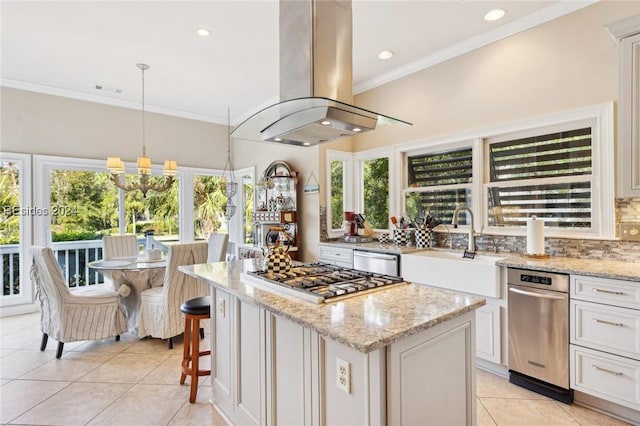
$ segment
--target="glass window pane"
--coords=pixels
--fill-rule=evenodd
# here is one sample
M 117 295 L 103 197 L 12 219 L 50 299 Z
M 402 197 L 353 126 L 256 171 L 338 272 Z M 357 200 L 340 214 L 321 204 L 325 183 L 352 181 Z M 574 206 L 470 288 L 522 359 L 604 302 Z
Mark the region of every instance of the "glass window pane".
M 253 228 L 252 217 L 254 209 L 254 194 L 253 175 L 242 175 L 243 191 L 243 204 L 244 204 L 242 221 L 243 237 L 242 241 L 246 244 L 254 244 L 252 233 Z
M 49 216 L 52 241 L 66 282 L 69 287 L 91 285 L 102 281 L 102 277 L 89 270 L 88 263 L 101 257 L 102 237 L 107 234 L 118 233 L 118 191 L 109 178 L 109 174 L 104 172 L 55 169 L 50 172 Z
M 331 228 L 334 230 L 341 229 L 343 224 L 343 213 L 345 209 L 344 204 L 344 176 L 345 168 L 344 161 L 332 161 L 330 165 L 331 181 Z
M 387 229 L 389 222 L 389 158 L 379 158 L 377 159 L 367 160 L 363 161 L 363 195 L 364 215 L 374 229 Z
M 406 193 L 405 197 L 406 213 L 409 218 L 424 218 L 429 214 L 435 217 L 443 223 L 451 224 L 454 210 L 460 205 L 471 205 L 471 190 L 467 188 L 459 188 L 461 189 L 437 190 L 433 191 L 415 192 Z M 458 223 L 461 225 L 467 225 L 470 221 L 467 216 L 460 214 Z
M 408 183 L 409 187 L 424 187 L 442 185 L 472 183 L 472 147 L 445 152 L 431 153 L 408 157 Z
M 592 211 L 591 196 L 591 183 L 587 181 L 552 184 L 508 187 L 494 186 L 488 188 L 489 204 L 488 218 L 490 226 L 526 226 L 526 219 L 534 215 L 545 220 L 545 227 L 576 228 L 590 228 Z
M 223 176 L 197 175 L 194 178 L 194 238 L 197 240 L 207 239 L 211 233 L 227 233 L 227 225 L 225 217 L 225 210 L 227 199 L 224 192 L 226 180 Z
M 161 192 L 149 191 L 145 198 L 140 190 L 126 192 L 125 198 L 126 220 L 126 232 L 142 235 L 147 231 L 153 231 L 154 238 L 161 247 L 155 247 L 168 252 L 167 244 L 179 241 L 179 180 L 177 176 L 168 190 Z M 136 175 L 126 175 L 126 182 L 130 183 L 139 179 Z M 160 176 L 153 176 L 150 180 L 160 182 L 166 178 Z
M 3 296 L 17 295 L 21 294 L 20 281 L 20 210 L 21 206 L 20 199 L 20 164 L 8 161 L 1 161 L 0 166 L 0 251 L 1 258 L 0 269 L 2 273 L 3 289 Z

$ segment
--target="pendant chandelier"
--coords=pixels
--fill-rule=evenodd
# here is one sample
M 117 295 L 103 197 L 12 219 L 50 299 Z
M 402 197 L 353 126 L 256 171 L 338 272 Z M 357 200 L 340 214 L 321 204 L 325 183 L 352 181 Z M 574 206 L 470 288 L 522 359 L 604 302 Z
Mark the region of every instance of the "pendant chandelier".
M 237 191 L 237 184 L 234 179 L 231 155 L 231 135 L 230 116 L 230 112 L 228 109 L 227 138 L 227 160 L 224 167 L 223 176 L 226 180 L 224 192 L 227 199 L 227 203 L 225 209 L 225 217 L 227 221 L 231 219 L 235 213 L 236 207 L 232 200 Z
M 175 160 L 165 160 L 163 174 L 168 177 L 163 182 L 150 182 L 152 164 L 150 159 L 146 154 L 145 131 L 145 121 L 144 72 L 150 68 L 148 64 L 139 63 L 135 65 L 141 70 L 142 76 L 142 156 L 138 157 L 137 162 L 139 181 L 127 184 L 124 178 L 125 171 L 124 162 L 118 157 L 108 157 L 106 167 L 111 174 L 111 178 L 115 186 L 125 191 L 132 191 L 140 189 L 145 198 L 149 190 L 160 192 L 166 191 L 172 186 L 177 169 L 177 164 Z

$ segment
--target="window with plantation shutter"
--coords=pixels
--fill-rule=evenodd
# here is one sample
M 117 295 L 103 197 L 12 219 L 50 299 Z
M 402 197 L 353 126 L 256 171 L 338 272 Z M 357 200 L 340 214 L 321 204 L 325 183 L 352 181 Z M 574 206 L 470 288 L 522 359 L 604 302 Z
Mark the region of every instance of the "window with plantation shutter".
M 444 152 L 433 152 L 408 156 L 408 186 L 416 190 L 405 192 L 406 213 L 411 218 L 426 217 L 428 213 L 434 215 L 444 223 L 451 223 L 454 211 L 458 205 L 471 205 L 471 184 L 473 180 L 472 167 L 472 147 L 466 147 Z M 461 216 L 459 224 L 467 224 L 466 218 Z
M 592 130 L 590 126 L 531 137 L 492 143 L 488 143 L 488 177 L 487 190 L 488 224 L 494 227 L 525 226 L 526 219 L 534 215 L 544 220 L 547 227 L 571 228 L 592 228 Z

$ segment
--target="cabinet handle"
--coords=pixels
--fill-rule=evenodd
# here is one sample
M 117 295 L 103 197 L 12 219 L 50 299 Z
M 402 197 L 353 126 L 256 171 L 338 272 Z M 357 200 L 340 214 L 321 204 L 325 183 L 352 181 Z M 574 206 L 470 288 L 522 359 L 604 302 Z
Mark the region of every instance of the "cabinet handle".
M 615 291 L 605 290 L 597 288 L 593 288 L 593 290 L 594 292 L 610 294 L 619 295 L 623 295 L 626 293 L 619 291 Z
M 622 323 L 617 323 L 609 321 L 603 320 L 601 320 L 597 318 L 593 318 L 593 322 L 599 323 L 616 326 L 618 327 L 622 327 L 625 325 Z
M 618 376 L 621 376 L 625 373 L 613 371 L 605 368 L 600 367 L 596 365 L 592 365 L 592 367 L 593 369 L 601 371 Z

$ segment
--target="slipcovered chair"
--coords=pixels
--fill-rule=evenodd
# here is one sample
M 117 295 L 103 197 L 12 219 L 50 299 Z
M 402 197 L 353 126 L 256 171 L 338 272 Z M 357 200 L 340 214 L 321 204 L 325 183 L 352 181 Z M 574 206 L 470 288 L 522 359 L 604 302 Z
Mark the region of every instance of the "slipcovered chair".
M 180 309 L 181 304 L 188 300 L 208 295 L 210 293 L 208 285 L 202 281 L 187 275 L 178 270 L 178 266 L 206 263 L 208 250 L 208 242 L 197 242 L 193 243 L 176 244 L 169 247 L 167 266 L 162 286 L 144 290 L 141 294 L 141 305 L 139 314 L 138 329 L 138 336 L 149 336 L 162 339 L 168 339 L 169 350 L 173 348 L 172 338 L 184 332 L 184 324 Z
M 121 257 L 136 257 L 138 254 L 138 247 L 136 235 L 115 235 L 111 236 L 103 236 L 103 259 L 111 259 Z
M 209 235 L 208 246 L 208 251 L 207 262 L 215 262 L 222 261 L 226 260 L 226 255 L 228 243 L 228 234 L 213 233 Z
M 71 291 L 66 285 L 63 276 L 62 271 L 51 248 L 39 246 L 33 246 L 29 248 L 33 259 L 31 271 L 31 279 L 36 285 L 36 294 L 41 306 L 41 330 L 43 334 L 40 350 L 45 351 L 49 335 L 58 342 L 56 358 L 62 357 L 64 343 L 85 340 L 97 340 L 114 337 L 119 341 L 119 335 L 127 330 L 127 320 L 123 309 L 119 302 L 118 293 L 109 289 L 104 285 L 94 285 Z

